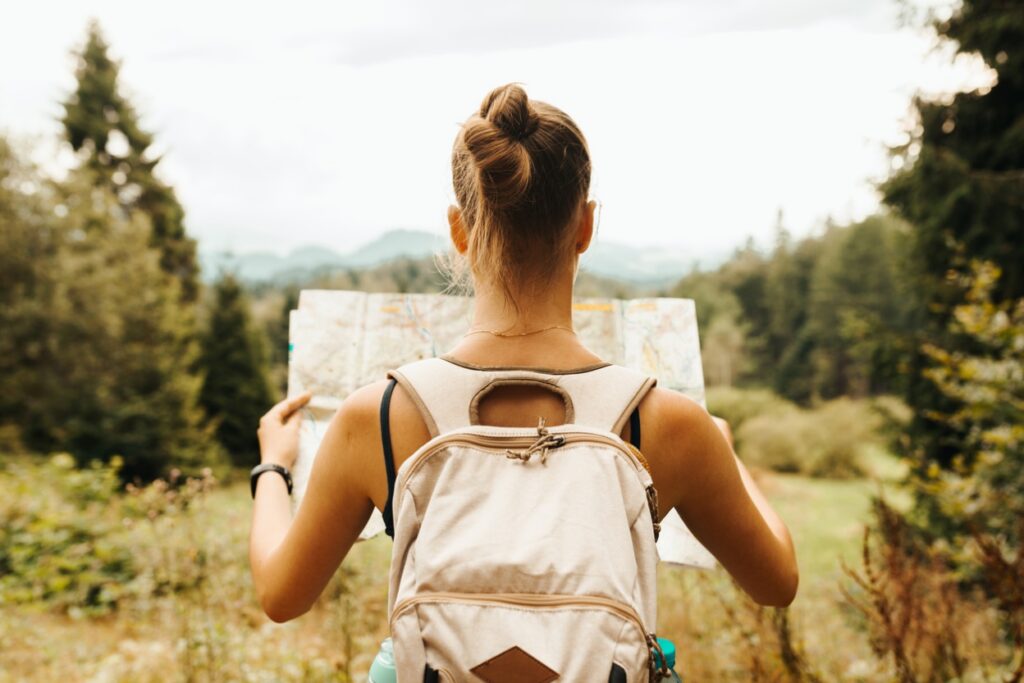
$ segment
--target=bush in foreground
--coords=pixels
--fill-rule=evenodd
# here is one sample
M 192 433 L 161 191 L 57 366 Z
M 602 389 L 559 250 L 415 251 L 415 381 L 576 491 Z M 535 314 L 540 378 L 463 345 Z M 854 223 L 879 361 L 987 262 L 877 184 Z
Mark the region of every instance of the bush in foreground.
M 38 462 L 25 458 L 10 460 L 3 467 L 4 495 L 0 500 L 0 604 L 30 603 L 85 614 L 102 614 L 114 608 L 119 600 L 130 590 L 134 571 L 131 549 L 117 542 L 120 518 L 110 501 L 115 500 L 119 484 L 116 459 L 111 465 L 93 464 L 85 469 L 76 469 L 74 458 L 66 453 Z

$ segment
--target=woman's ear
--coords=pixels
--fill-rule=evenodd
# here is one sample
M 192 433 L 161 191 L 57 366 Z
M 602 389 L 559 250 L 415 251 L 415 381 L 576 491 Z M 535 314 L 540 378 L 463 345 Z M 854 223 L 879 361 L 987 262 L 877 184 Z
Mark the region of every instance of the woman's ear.
M 576 241 L 575 245 L 576 253 L 581 254 L 588 248 L 593 236 L 594 222 L 594 216 L 596 205 L 595 200 L 591 200 L 585 203 L 581 211 L 580 219 L 576 228 Z
M 468 236 L 464 227 L 461 210 L 456 205 L 450 205 L 447 212 L 447 216 L 450 229 L 450 235 L 452 242 L 458 253 L 465 254 L 468 247 Z

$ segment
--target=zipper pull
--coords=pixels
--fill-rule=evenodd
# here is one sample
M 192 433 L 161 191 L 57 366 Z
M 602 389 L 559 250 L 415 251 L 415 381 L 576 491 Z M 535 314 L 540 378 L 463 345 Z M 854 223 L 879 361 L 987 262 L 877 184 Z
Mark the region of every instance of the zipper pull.
M 539 452 L 542 465 L 546 463 L 547 452 L 549 448 L 557 448 L 565 443 L 565 439 L 564 435 L 548 434 L 541 437 L 526 449 L 521 451 L 517 451 L 512 449 L 506 449 L 505 453 L 507 458 L 521 460 L 525 462 L 529 461 L 535 453 Z
M 510 459 L 516 459 L 525 462 L 529 461 L 535 452 L 540 452 L 540 460 L 542 464 L 546 464 L 547 452 L 548 448 L 557 448 L 565 443 L 565 437 L 562 435 L 550 434 L 546 427 L 544 418 L 541 416 L 538 423 L 538 439 L 526 449 L 522 451 L 517 451 L 510 449 L 506 449 L 506 457 Z
M 565 440 L 565 437 L 561 435 L 549 435 L 547 443 L 540 449 L 540 460 L 541 464 L 546 464 L 546 459 L 549 448 L 556 448 L 564 444 Z

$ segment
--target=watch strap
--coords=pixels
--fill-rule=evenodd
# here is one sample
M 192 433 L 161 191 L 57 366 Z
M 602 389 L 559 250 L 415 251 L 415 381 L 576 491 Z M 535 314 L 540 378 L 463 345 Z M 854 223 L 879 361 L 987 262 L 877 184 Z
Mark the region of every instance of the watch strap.
M 276 472 L 282 476 L 286 483 L 289 496 L 293 489 L 293 482 L 289 470 L 283 466 L 275 463 L 260 463 L 252 469 L 250 474 L 251 492 L 253 499 L 255 496 L 258 478 L 263 474 L 267 472 Z

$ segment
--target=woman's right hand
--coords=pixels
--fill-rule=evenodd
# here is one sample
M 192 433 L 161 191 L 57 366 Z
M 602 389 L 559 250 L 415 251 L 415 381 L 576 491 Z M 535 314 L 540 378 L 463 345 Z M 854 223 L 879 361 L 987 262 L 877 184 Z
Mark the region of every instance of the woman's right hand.
M 283 399 L 266 412 L 260 421 L 257 433 L 260 449 L 261 463 L 271 462 L 281 465 L 288 469 L 292 468 L 298 455 L 299 445 L 299 431 L 301 423 L 301 416 L 298 411 L 310 401 L 312 392 L 306 391 L 301 394 Z

